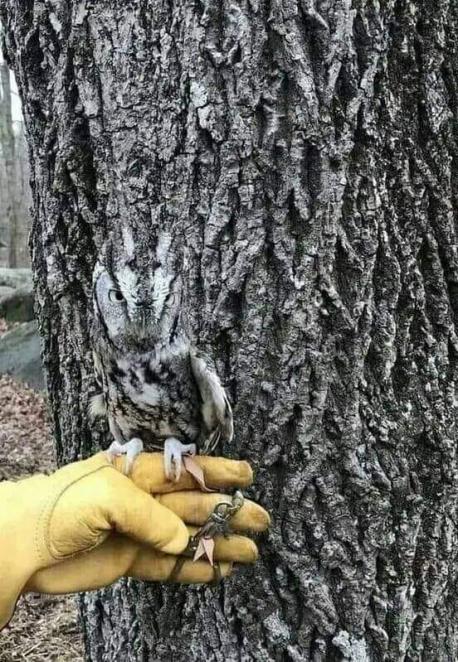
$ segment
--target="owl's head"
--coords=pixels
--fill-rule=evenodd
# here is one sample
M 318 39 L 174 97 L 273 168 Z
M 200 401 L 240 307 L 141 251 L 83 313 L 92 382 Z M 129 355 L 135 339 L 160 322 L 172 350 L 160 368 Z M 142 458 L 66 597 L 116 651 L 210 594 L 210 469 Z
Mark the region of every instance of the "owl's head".
M 103 246 L 99 260 L 95 267 L 93 277 L 93 295 L 94 313 L 98 329 L 109 342 L 121 349 L 125 347 L 143 349 L 162 341 L 170 340 L 177 331 L 181 294 L 179 277 L 172 272 L 169 258 L 170 236 L 166 234 L 160 235 L 153 248 L 144 245 L 133 228 L 121 228 L 112 235 Z

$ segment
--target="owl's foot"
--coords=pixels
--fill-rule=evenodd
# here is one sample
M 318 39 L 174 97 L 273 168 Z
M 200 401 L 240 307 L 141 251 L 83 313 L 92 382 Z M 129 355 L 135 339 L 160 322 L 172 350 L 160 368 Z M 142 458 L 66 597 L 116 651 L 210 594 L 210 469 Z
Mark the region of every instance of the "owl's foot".
M 183 444 L 175 438 L 172 437 L 165 440 L 164 445 L 164 468 L 167 479 L 177 482 L 180 478 L 183 464 L 182 456 L 188 454 L 195 455 L 197 451 L 196 444 Z
M 143 442 L 138 438 L 133 438 L 128 442 L 122 445 L 117 441 L 113 442 L 107 451 L 110 461 L 115 457 L 123 455 L 126 455 L 124 470 L 125 475 L 129 475 L 134 461 L 138 454 L 143 451 Z

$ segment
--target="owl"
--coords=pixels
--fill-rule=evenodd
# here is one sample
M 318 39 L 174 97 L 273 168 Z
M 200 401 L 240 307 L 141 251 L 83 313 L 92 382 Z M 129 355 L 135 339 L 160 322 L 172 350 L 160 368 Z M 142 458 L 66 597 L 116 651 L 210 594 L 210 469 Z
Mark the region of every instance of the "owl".
M 189 342 L 182 321 L 182 282 L 180 273 L 173 266 L 173 253 L 170 249 L 171 237 L 163 232 L 153 246 L 148 247 L 140 242 L 134 228 L 121 228 L 105 242 L 93 274 L 93 320 L 92 334 L 94 369 L 100 392 L 92 398 L 90 409 L 93 417 L 105 416 L 114 440 L 107 452 L 112 456 L 126 454 L 126 470 L 129 471 L 135 457 L 143 448 L 164 450 L 164 471 L 168 479 L 178 481 L 182 470 L 182 456 L 187 453 L 211 452 L 220 441 L 231 441 L 233 434 L 233 420 L 231 406 L 210 359 L 200 352 Z

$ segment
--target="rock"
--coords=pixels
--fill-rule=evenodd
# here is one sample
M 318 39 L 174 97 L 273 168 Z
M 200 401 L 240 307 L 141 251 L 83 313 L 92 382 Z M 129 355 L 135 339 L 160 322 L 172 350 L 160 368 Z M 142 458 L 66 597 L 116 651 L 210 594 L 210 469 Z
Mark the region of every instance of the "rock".
M 14 288 L 6 286 L 0 286 L 0 299 L 14 292 Z
M 20 324 L 9 331 L 0 338 L 0 374 L 8 374 L 25 382 L 38 391 L 45 389 L 43 371 L 40 354 L 41 344 L 36 322 L 32 321 L 26 323 Z
M 0 268 L 0 286 L 5 286 L 14 288 L 18 288 L 32 285 L 32 274 L 31 269 L 25 268 L 5 268 Z
M 18 289 L 12 290 L 7 294 L 2 297 L 0 293 L 0 316 L 10 322 L 27 322 L 34 319 L 34 299 L 31 285 L 29 286 L 24 286 Z

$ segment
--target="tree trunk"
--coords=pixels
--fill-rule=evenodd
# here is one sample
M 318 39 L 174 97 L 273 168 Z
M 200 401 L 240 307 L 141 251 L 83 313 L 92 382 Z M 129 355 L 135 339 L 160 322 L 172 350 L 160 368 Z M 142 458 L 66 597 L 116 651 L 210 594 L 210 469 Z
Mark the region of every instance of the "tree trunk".
M 11 89 L 10 82 L 10 72 L 6 63 L 0 60 L 0 140 L 1 156 L 3 163 L 3 178 L 1 208 L 0 212 L 1 216 L 0 229 L 3 242 L 7 241 L 8 267 L 18 267 L 17 257 L 18 225 L 16 195 L 15 166 L 15 140 L 12 119 Z
M 105 235 L 118 221 L 144 223 L 145 237 L 159 226 L 173 233 L 185 258 L 186 304 L 195 341 L 217 355 L 219 369 L 234 403 L 236 441 L 224 453 L 251 461 L 257 481 L 248 494 L 273 512 L 273 524 L 267 539 L 261 541 L 262 559 L 254 569 L 241 569 L 219 589 L 156 587 L 129 581 L 81 599 L 87 658 L 92 661 L 305 660 L 454 660 L 458 658 L 456 527 L 458 483 L 455 382 L 457 369 L 458 259 L 456 244 L 458 8 L 453 0 L 312 0 L 145 2 L 0 0 L 6 31 L 6 51 L 20 84 L 30 153 L 34 202 L 33 261 L 45 362 L 59 458 L 63 463 L 93 451 L 103 440 L 90 430 L 86 415 L 87 395 L 93 381 L 88 330 L 92 267 Z

